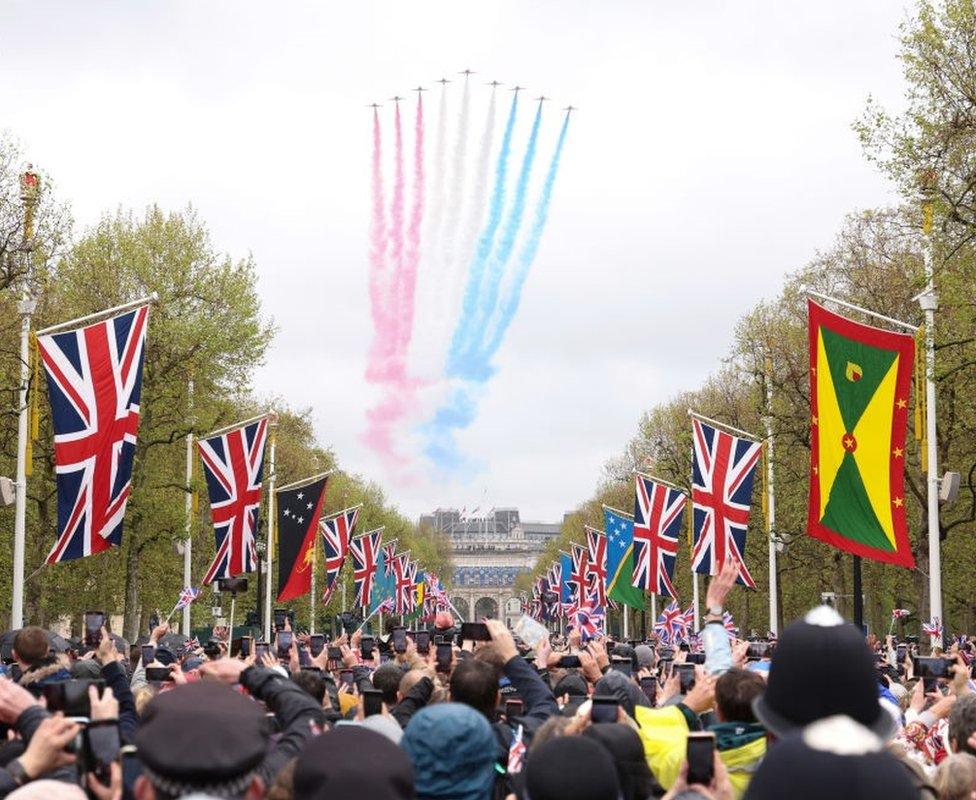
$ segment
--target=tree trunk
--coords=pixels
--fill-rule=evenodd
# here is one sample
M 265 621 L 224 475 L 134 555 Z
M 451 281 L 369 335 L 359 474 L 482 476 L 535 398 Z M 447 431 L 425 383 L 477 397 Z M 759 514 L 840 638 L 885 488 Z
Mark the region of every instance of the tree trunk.
M 123 614 L 123 636 L 130 641 L 135 641 L 139 633 L 139 570 L 140 548 L 132 539 L 132 533 L 130 539 L 125 561 L 125 602 Z

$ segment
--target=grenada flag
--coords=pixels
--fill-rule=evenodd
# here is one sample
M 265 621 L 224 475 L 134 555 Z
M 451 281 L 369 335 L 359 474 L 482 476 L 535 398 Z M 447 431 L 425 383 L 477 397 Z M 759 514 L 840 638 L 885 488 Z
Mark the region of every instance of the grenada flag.
M 812 301 L 808 303 L 809 327 L 811 422 L 811 462 L 808 534 L 835 547 L 873 560 L 914 568 L 907 529 L 904 486 L 904 464 L 909 395 L 915 349 L 913 337 L 860 324 L 833 313 Z

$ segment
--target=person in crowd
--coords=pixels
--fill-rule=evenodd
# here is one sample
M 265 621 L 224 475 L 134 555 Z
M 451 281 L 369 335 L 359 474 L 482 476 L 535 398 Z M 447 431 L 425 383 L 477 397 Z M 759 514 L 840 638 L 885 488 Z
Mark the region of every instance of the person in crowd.
M 938 793 L 938 800 L 976 800 L 976 757 L 967 752 L 952 755 L 943 760 L 936 769 L 934 779 L 935 788 Z
M 49 633 L 41 628 L 34 626 L 27 626 L 18 631 L 14 637 L 12 651 L 13 657 L 19 674 L 18 683 L 36 693 L 40 693 L 40 687 L 52 683 L 63 681 L 70 678 L 67 660 L 51 652 Z
M 606 747 L 595 739 L 578 736 L 563 736 L 551 740 L 534 749 L 526 764 L 524 780 L 524 797 L 534 800 L 610 800 L 621 797 L 621 786 L 614 760 Z
M 413 766 L 407 752 L 376 732 L 363 728 L 348 726 L 342 726 L 310 741 L 296 761 L 293 780 L 293 800 L 412 800 L 415 796 Z

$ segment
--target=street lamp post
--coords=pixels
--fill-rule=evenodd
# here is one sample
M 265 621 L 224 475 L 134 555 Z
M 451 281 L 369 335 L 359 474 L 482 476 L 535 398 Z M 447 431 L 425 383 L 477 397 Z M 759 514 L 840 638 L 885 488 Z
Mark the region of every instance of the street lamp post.
M 30 378 L 30 341 L 31 317 L 37 305 L 31 291 L 33 238 L 34 230 L 34 212 L 40 192 L 40 180 L 29 164 L 27 169 L 20 177 L 21 199 L 24 211 L 23 238 L 20 250 L 23 261 L 22 289 L 18 309 L 21 319 L 20 358 L 20 381 L 18 393 L 18 445 L 16 471 L 15 517 L 13 561 L 11 628 L 15 630 L 23 627 L 27 486 L 29 421 L 28 390 Z

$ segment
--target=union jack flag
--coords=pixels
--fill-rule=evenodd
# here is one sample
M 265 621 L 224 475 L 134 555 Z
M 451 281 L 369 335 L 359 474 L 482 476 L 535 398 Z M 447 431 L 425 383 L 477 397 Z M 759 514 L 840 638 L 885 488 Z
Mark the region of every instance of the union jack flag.
M 349 550 L 353 558 L 356 604 L 369 610 L 371 603 L 372 585 L 378 557 L 383 529 L 381 528 L 351 539 L 349 545 Z
M 432 572 L 428 571 L 425 578 L 426 586 L 425 601 L 430 597 L 436 607 L 442 607 L 446 608 L 449 604 L 446 591 L 438 575 Z
M 178 600 L 174 608 L 174 613 L 192 604 L 198 597 L 202 589 L 195 589 L 192 587 L 185 587 L 181 592 Z
M 526 751 L 526 747 L 523 740 L 523 725 L 520 724 L 515 733 L 508 752 L 507 771 L 510 775 L 522 771 Z
M 376 610 L 376 613 L 381 614 L 391 614 L 395 612 L 396 605 L 395 600 L 392 596 L 382 601 Z
M 47 565 L 89 556 L 121 543 L 123 518 L 131 489 L 131 477 L 139 420 L 143 362 L 149 305 L 82 328 L 38 337 L 38 350 L 47 376 L 53 428 L 58 517 L 58 539 L 46 559 Z
M 263 459 L 268 430 L 268 418 L 263 418 L 209 438 L 200 440 L 198 444 L 207 484 L 216 542 L 216 554 L 202 582 L 207 585 L 216 579 L 237 576 L 254 570 L 256 562 L 255 537 L 262 494 Z
M 892 610 L 892 619 L 896 620 L 908 617 L 911 613 L 911 611 L 907 609 L 899 609 L 897 608 Z
M 356 506 L 339 512 L 323 519 L 320 524 L 320 528 L 325 545 L 326 581 L 326 592 L 330 589 L 338 578 L 350 548 L 350 541 L 354 533 L 361 506 Z
M 413 588 L 413 579 L 411 575 L 411 563 L 409 559 L 409 551 L 396 556 L 393 562 L 393 569 L 395 580 L 395 614 L 407 614 L 412 612 L 414 595 Z M 415 574 L 416 568 L 414 564 L 413 573 Z
M 593 595 L 597 605 L 605 606 L 607 602 L 606 590 L 607 570 L 607 539 L 603 533 L 587 526 L 586 530 L 587 540 L 587 565 L 586 569 L 589 582 L 589 590 Z
M 584 641 L 595 637 L 605 632 L 605 607 L 595 603 L 594 597 L 590 595 L 584 603 L 572 602 L 567 610 L 568 625 L 579 630 Z
M 941 640 L 943 635 L 943 627 L 939 618 L 935 618 L 928 623 L 922 623 L 921 627 L 924 634 L 929 637 Z
M 728 633 L 732 636 L 738 636 L 739 629 L 735 624 L 731 612 L 725 611 L 723 615 L 723 625 Z
M 673 600 L 662 612 L 654 626 L 653 630 L 664 643 L 674 645 L 687 638 L 689 626 L 685 613 L 680 610 L 677 600 Z
M 762 449 L 761 443 L 723 432 L 694 417 L 693 423 L 693 532 L 694 540 L 692 558 L 693 571 L 715 576 L 729 557 L 738 568 L 738 581 L 751 588 L 755 588 L 755 583 L 745 564 L 744 557 L 754 475 Z
M 634 554 L 633 585 L 652 593 L 676 598 L 677 593 L 673 584 L 673 577 L 678 549 L 678 537 L 681 530 L 687 495 L 679 490 L 668 486 L 638 473 L 636 480 L 633 538 L 634 542 Z
M 587 591 L 589 582 L 588 575 L 588 548 L 575 543 L 571 544 L 572 571 L 568 581 L 570 588 L 570 603 L 581 604 L 587 596 Z
M 385 575 L 389 577 L 394 574 L 394 565 L 396 561 L 396 554 L 397 542 L 395 540 L 383 546 L 383 558 Z
M 195 651 L 200 649 L 201 645 L 197 637 L 192 637 L 185 642 L 183 646 L 183 653 L 191 653 Z

